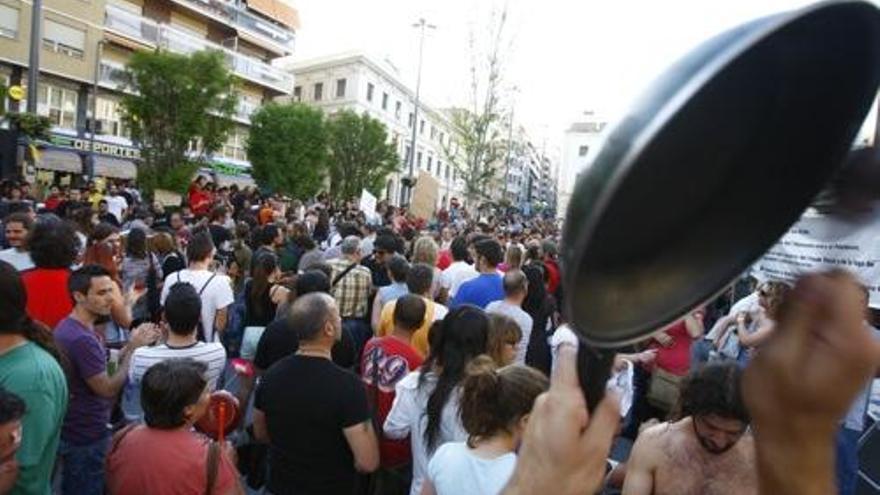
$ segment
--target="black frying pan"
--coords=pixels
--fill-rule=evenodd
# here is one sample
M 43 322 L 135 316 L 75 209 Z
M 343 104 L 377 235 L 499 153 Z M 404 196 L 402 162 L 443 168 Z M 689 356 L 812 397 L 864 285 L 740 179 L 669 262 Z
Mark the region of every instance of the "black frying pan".
M 840 168 L 877 92 L 880 75 L 880 11 L 864 1 L 833 1 L 752 21 L 705 42 L 666 71 L 613 130 L 589 169 L 577 180 L 563 230 L 562 255 L 566 301 L 564 310 L 574 329 L 586 343 L 580 357 L 582 378 L 591 408 L 601 397 L 615 347 L 645 338 L 719 292 L 760 257 L 796 221 L 815 196 Z

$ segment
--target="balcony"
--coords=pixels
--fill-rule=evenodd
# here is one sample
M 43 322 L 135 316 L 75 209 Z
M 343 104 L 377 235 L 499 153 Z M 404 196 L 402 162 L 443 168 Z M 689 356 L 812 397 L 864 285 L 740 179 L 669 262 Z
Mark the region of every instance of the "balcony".
M 98 81 L 100 85 L 111 89 L 122 90 L 126 84 L 125 69 L 123 66 L 106 60 L 100 60 L 99 73 Z
M 230 50 L 222 46 L 186 33 L 167 25 L 162 24 L 111 5 L 107 5 L 104 25 L 107 30 L 151 47 L 160 47 L 177 53 L 188 54 L 203 50 L 214 50 L 222 52 L 230 68 L 234 74 L 258 84 L 268 87 L 285 94 L 291 94 L 293 87 L 293 76 L 288 73 L 254 58 Z
M 288 55 L 293 52 L 295 39 L 294 32 L 282 26 L 275 25 L 268 20 L 260 17 L 238 6 L 233 2 L 224 0 L 172 0 L 178 4 L 184 6 L 222 23 L 229 25 L 250 36 L 251 40 L 280 55 Z

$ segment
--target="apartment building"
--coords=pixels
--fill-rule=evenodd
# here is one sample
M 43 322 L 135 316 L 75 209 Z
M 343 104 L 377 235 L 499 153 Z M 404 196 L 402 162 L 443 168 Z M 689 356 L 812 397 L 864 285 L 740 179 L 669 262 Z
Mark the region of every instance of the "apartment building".
M 449 129 L 449 122 L 443 112 L 420 102 L 416 123 L 414 91 L 402 82 L 396 68 L 387 61 L 380 61 L 362 53 L 343 53 L 294 63 L 289 68 L 296 80 L 290 100 L 312 105 L 329 114 L 345 109 L 367 114 L 381 121 L 387 128 L 390 141 L 394 143 L 400 158 L 400 166 L 398 172 L 389 177 L 382 197 L 395 205 L 403 202 L 401 179 L 407 176 L 411 151 L 413 126 L 416 126 L 414 175 L 418 178 L 420 173 L 428 174 L 438 182 L 437 207 L 447 205 L 453 197 L 462 198 L 464 186 L 454 167 L 447 160 L 447 149 L 454 153 L 457 149 Z
M 50 142 L 42 143 L 37 180 L 49 181 L 89 172 L 96 176 L 128 178 L 135 176 L 140 153 L 120 117 L 121 78 L 127 60 L 135 50 L 163 49 L 184 54 L 206 49 L 220 50 L 239 83 L 240 103 L 235 116 L 236 126 L 223 148 L 211 158 L 210 168 L 221 182 L 247 181 L 249 166 L 244 149 L 251 114 L 262 104 L 293 91 L 293 75 L 271 65 L 271 60 L 292 54 L 298 20 L 296 11 L 280 0 L 43 0 L 39 85 L 36 93 L 38 113 L 49 117 L 53 125 Z M 28 98 L 32 96 L 26 87 L 32 4 L 24 0 L 0 0 L 0 80 L 6 84 L 22 86 Z M 12 111 L 25 110 L 26 100 L 2 102 Z

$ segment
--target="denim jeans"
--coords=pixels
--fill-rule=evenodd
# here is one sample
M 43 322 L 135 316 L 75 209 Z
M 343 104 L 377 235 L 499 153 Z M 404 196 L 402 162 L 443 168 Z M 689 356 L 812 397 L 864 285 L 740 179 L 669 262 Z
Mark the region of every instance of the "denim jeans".
M 59 448 L 59 455 L 61 463 L 61 495 L 100 495 L 104 494 L 105 478 L 105 462 L 110 442 L 110 434 L 108 430 L 107 435 L 91 444 L 83 445 L 72 445 L 62 439 Z
M 836 474 L 838 490 L 839 495 L 855 495 L 858 477 L 859 464 L 858 451 L 858 443 L 861 433 L 858 431 L 841 426 L 837 433 L 836 442 Z

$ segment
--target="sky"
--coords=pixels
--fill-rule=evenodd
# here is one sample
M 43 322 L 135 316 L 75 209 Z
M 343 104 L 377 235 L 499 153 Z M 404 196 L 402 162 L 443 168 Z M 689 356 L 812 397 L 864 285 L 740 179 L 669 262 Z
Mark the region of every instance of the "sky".
M 411 24 L 422 16 L 437 27 L 428 31 L 425 39 L 421 90 L 427 104 L 440 107 L 466 104 L 469 100 L 468 74 L 471 56 L 468 42 L 471 32 L 478 45 L 485 45 L 492 12 L 499 12 L 506 3 L 509 15 L 505 39 L 504 105 L 514 108 L 516 121 L 524 126 L 537 142 L 558 149 L 565 129 L 574 121 L 584 120 L 586 111 L 595 112 L 595 117 L 613 123 L 623 116 L 631 101 L 665 68 L 704 39 L 754 18 L 810 4 L 801 0 L 669 0 L 662 2 L 647 0 L 389 0 L 288 0 L 300 13 L 301 22 L 294 58 L 301 60 L 355 49 L 393 62 L 405 83 L 415 87 L 419 33 Z

